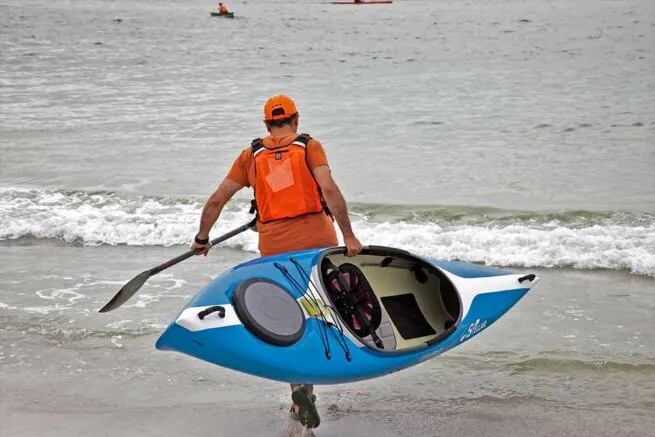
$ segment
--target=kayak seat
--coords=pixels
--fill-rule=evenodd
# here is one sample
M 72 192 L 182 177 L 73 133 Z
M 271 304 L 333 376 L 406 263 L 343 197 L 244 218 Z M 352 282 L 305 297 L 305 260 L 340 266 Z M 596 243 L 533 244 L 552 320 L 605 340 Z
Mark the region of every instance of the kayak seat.
M 262 278 L 251 278 L 238 284 L 232 298 L 234 310 L 246 329 L 261 340 L 274 345 L 287 346 L 294 344 L 301 338 L 305 330 L 305 316 L 298 302 L 281 286 L 270 279 Z
M 389 350 L 394 350 L 396 346 L 395 334 L 389 319 L 383 312 L 380 303 L 364 273 L 355 265 L 348 263 L 343 263 L 335 269 L 333 264 L 329 260 L 323 263 L 324 279 L 328 294 L 339 314 L 350 330 L 369 346 L 380 349 Z

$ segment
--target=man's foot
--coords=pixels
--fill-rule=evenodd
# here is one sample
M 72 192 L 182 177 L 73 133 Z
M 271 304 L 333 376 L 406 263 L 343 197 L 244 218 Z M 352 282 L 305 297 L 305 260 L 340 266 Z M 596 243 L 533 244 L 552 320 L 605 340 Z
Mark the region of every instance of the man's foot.
M 299 421 L 299 417 L 295 410 L 294 405 L 292 405 L 289 414 L 290 414 L 290 418 L 295 421 Z
M 315 405 L 316 397 L 310 393 L 306 385 L 297 385 L 292 392 L 292 399 L 295 405 L 299 406 L 299 410 L 297 415 L 300 423 L 308 428 L 315 428 L 319 426 L 320 422 L 320 418 Z

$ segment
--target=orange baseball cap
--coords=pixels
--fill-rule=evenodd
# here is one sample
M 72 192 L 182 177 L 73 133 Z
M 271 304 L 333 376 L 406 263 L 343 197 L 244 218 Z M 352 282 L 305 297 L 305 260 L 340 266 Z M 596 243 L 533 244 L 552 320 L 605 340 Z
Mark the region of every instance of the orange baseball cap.
M 298 113 L 294 101 L 284 94 L 279 94 L 269 98 L 264 105 L 264 114 L 265 120 L 269 121 L 287 118 Z

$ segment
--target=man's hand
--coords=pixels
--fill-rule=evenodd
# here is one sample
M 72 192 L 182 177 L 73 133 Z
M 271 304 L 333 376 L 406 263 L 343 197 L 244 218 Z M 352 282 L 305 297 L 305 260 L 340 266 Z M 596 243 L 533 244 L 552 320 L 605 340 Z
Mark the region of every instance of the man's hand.
M 358 254 L 363 250 L 363 246 L 359 240 L 353 235 L 348 237 L 344 237 L 344 241 L 347 249 L 345 256 L 352 257 Z
M 202 255 L 206 256 L 211 248 L 212 247 L 210 243 L 204 244 L 199 244 L 194 242 L 191 246 L 192 249 L 203 249 L 194 255 L 198 256 Z

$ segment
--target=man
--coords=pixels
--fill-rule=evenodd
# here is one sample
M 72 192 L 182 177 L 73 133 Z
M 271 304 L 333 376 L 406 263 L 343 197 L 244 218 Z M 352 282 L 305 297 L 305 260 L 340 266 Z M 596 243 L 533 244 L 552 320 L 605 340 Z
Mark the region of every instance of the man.
M 219 14 L 228 14 L 229 12 L 227 7 L 222 3 L 218 3 L 219 9 Z
M 191 248 L 202 249 L 197 255 L 207 255 L 209 248 L 209 233 L 225 205 L 237 191 L 245 187 L 253 187 L 258 211 L 257 230 L 259 234 L 259 252 L 264 256 L 298 250 L 336 246 L 338 242 L 333 222 L 333 216 L 342 233 L 348 256 L 356 256 L 362 249 L 362 245 L 352 230 L 345 201 L 331 174 L 326 155 L 321 144 L 306 134 L 298 135 L 299 115 L 293 100 L 284 95 L 277 95 L 268 99 L 264 106 L 264 122 L 270 135 L 263 139 L 257 139 L 239 155 L 226 177 L 205 204 L 200 221 L 200 229 Z M 315 404 L 312 385 L 300 384 L 291 384 L 293 405 L 291 411 L 292 415 L 309 428 L 318 427 L 320 420 Z

